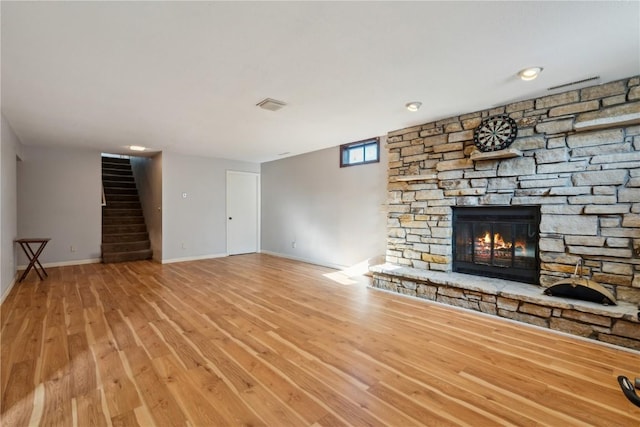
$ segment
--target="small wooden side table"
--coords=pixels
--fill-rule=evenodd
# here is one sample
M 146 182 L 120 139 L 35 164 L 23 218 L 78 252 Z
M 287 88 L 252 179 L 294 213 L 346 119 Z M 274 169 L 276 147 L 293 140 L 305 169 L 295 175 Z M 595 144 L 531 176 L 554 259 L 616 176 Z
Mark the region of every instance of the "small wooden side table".
M 20 277 L 19 282 L 23 281 L 32 268 L 35 270 L 41 280 L 45 279 L 38 269 L 38 265 L 44 276 L 48 276 L 48 274 L 38 259 L 47 244 L 52 239 L 48 238 L 24 238 L 22 239 L 16 239 L 15 242 L 19 243 L 30 262 L 29 262 L 28 266 Z M 31 246 L 31 244 L 37 244 L 39 245 L 35 251 Z

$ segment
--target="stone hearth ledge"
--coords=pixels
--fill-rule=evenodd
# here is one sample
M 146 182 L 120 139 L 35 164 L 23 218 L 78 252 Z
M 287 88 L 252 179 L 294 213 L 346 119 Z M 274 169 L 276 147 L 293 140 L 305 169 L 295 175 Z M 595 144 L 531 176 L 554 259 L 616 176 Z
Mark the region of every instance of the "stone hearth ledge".
M 622 319 L 632 322 L 639 322 L 638 315 L 639 307 L 627 302 L 618 302 L 618 305 L 604 305 L 587 301 L 545 295 L 541 286 L 500 279 L 484 277 L 460 273 L 431 271 L 385 263 L 385 264 L 370 266 L 369 271 L 374 274 L 378 274 L 406 279 L 411 279 L 429 284 L 445 286 L 521 301 L 553 308 L 572 310 L 617 319 Z

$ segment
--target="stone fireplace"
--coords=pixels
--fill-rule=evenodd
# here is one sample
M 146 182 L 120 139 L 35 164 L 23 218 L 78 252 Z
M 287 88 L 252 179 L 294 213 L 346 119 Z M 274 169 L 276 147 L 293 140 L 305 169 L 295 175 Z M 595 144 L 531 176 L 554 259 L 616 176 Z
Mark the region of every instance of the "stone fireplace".
M 454 207 L 452 216 L 453 220 L 452 256 L 454 272 L 474 274 L 482 276 L 500 278 L 527 283 L 537 283 L 539 273 L 538 250 L 538 233 L 540 210 L 535 206 L 510 206 L 506 207 Z
M 634 348 L 640 349 L 640 324 L 637 317 L 640 300 L 640 76 L 623 80 L 523 101 L 391 132 L 387 136 L 388 160 L 388 238 L 386 264 L 372 268 L 376 287 L 459 306 Z M 584 273 L 613 293 L 619 302 L 619 306 L 606 308 L 593 303 L 546 296 L 541 293 L 544 288 L 571 275 L 580 259 L 585 267 Z M 518 125 L 517 138 L 509 148 L 495 152 L 479 152 L 473 142 L 473 131 L 485 117 L 508 114 Z M 481 225 L 469 226 L 469 214 L 491 208 L 498 212 L 513 208 L 529 207 L 539 214 L 537 229 L 531 230 L 531 224 L 506 225 L 497 218 L 483 234 Z M 499 269 L 505 272 L 501 279 L 486 279 L 470 275 L 500 276 Z M 526 242 L 512 239 L 514 233 L 528 236 Z M 475 240 L 478 245 L 464 248 L 459 244 Z M 522 277 L 511 277 L 512 273 L 525 269 Z M 484 270 L 488 264 L 495 268 L 488 273 Z M 535 241 L 534 257 L 528 256 Z

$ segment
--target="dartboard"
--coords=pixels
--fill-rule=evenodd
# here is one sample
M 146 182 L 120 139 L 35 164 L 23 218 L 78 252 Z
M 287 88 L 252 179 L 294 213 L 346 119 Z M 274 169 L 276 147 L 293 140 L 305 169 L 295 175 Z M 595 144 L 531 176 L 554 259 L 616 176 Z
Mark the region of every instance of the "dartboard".
M 501 150 L 509 146 L 515 140 L 517 133 L 517 126 L 514 120 L 507 115 L 491 116 L 485 120 L 474 130 L 474 144 L 483 152 L 488 152 Z

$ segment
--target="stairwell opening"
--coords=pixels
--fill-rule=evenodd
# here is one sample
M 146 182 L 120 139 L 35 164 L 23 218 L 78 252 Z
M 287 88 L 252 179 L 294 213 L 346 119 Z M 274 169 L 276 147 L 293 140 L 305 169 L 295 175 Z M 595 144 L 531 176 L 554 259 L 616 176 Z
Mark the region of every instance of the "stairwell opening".
M 102 162 L 103 205 L 102 210 L 102 241 L 101 250 L 103 263 L 109 263 L 150 259 L 152 255 L 150 240 L 129 156 L 106 154 L 102 153 Z

